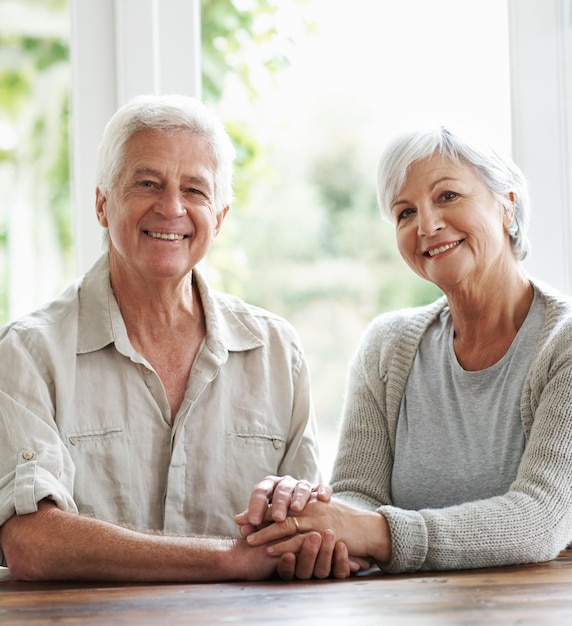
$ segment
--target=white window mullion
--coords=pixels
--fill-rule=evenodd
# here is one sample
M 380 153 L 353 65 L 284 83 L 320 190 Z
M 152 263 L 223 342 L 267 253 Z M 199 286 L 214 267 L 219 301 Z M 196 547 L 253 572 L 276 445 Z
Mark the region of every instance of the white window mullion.
M 530 236 L 532 250 L 525 264 L 532 275 L 572 294 L 572 186 L 572 36 L 572 0 L 509 0 L 513 136 L 513 155 L 529 180 L 532 205 Z
M 77 274 L 83 273 L 101 252 L 101 230 L 95 219 L 95 174 L 97 147 L 106 123 L 117 107 L 136 95 L 143 93 L 164 93 L 175 92 L 200 96 L 200 0 L 71 0 L 72 20 L 71 57 L 72 63 L 72 185 L 76 226 L 75 230 Z

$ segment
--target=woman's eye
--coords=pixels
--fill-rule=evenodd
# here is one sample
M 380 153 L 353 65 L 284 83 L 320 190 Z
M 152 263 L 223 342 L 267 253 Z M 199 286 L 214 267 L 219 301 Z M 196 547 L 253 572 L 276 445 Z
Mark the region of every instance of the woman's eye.
M 458 197 L 456 193 L 451 191 L 448 191 L 441 194 L 441 198 L 446 201 L 450 201 Z
M 403 220 L 407 218 L 415 212 L 414 209 L 408 208 L 403 210 L 397 214 L 397 220 L 398 222 Z

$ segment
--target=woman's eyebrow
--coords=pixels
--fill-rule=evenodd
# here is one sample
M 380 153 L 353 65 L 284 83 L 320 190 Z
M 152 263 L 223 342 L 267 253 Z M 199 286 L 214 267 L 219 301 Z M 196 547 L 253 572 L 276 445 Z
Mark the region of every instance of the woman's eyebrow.
M 404 199 L 398 199 L 391 204 L 390 209 L 392 210 L 400 205 L 405 204 L 410 204 L 410 202 L 408 200 Z
M 461 180 L 458 178 L 456 178 L 452 176 L 445 176 L 437 180 L 432 184 L 432 188 L 434 188 L 439 184 L 445 182 L 458 182 Z
M 444 176 L 431 183 L 430 190 L 434 190 L 439 184 L 446 182 L 459 182 L 461 179 L 451 176 Z M 392 203 L 389 210 L 392 210 L 401 205 L 410 203 L 410 201 L 404 198 L 399 198 Z

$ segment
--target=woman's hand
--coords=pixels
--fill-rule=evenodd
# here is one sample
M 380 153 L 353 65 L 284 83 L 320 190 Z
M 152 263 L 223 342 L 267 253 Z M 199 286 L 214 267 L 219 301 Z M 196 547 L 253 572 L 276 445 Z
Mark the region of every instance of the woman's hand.
M 288 476 L 268 476 L 259 483 L 253 489 L 247 509 L 234 518 L 243 537 L 256 536 L 249 540 L 250 545 L 262 545 L 266 543 L 265 535 L 256 534 L 263 529 L 275 526 L 271 533 L 280 539 L 292 537 L 288 543 L 277 544 L 275 556 L 280 557 L 277 573 L 282 579 L 293 579 L 324 578 L 331 575 L 337 578 L 346 578 L 352 573 L 369 568 L 371 564 L 370 559 L 350 556 L 347 547 L 343 541 L 336 541 L 335 533 L 326 527 L 302 533 L 298 516 L 310 502 L 330 502 L 332 490 L 329 485 L 320 484 L 313 487 L 306 481 L 300 481 Z
M 241 533 L 245 536 L 249 534 L 265 520 L 277 522 L 284 521 L 289 513 L 294 514 L 301 512 L 312 497 L 327 503 L 331 498 L 332 492 L 331 486 L 322 484 L 312 487 L 308 481 L 295 479 L 290 476 L 268 476 L 255 486 L 251 494 L 247 510 L 235 517 L 235 522 L 241 526 Z
M 252 532 L 244 533 L 250 546 L 257 546 L 268 544 L 267 551 L 270 556 L 281 556 L 288 553 L 297 553 L 302 545 L 300 537 L 309 532 L 315 531 L 319 533 L 332 532 L 337 540 L 347 546 L 349 557 L 360 557 L 364 559 L 371 559 L 381 563 L 390 561 L 391 555 L 391 541 L 389 527 L 384 517 L 378 513 L 359 509 L 338 500 L 327 502 L 321 501 L 316 498 L 307 503 L 303 511 L 296 515 L 277 522 L 273 521 L 272 514 L 268 509 L 261 524 Z

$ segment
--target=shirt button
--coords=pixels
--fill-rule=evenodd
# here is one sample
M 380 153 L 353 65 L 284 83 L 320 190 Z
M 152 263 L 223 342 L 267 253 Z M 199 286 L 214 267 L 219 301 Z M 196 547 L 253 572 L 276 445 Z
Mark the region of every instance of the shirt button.
M 36 455 L 35 455 L 34 451 L 28 449 L 22 451 L 21 456 L 24 461 L 29 461 L 35 458 Z
M 278 439 L 273 439 L 273 445 L 276 450 L 280 449 L 282 446 L 282 442 Z
M 152 370 L 145 366 L 142 366 L 142 370 L 144 375 L 148 375 L 152 374 Z

